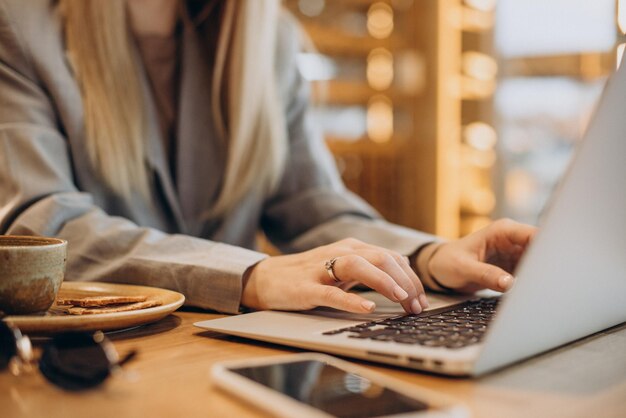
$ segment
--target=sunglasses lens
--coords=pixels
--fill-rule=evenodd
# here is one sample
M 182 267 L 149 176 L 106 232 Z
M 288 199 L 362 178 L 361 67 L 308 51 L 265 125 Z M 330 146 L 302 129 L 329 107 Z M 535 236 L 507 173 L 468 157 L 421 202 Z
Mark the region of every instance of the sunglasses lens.
M 3 370 L 7 368 L 12 358 L 17 355 L 16 340 L 16 336 L 14 331 L 4 322 L 0 321 L 0 370 Z
M 94 340 L 94 335 L 87 333 L 69 333 L 56 336 L 45 347 L 39 364 L 40 370 L 49 381 L 65 389 L 72 390 L 81 390 L 97 386 L 106 379 L 110 371 L 110 362 L 102 346 Z

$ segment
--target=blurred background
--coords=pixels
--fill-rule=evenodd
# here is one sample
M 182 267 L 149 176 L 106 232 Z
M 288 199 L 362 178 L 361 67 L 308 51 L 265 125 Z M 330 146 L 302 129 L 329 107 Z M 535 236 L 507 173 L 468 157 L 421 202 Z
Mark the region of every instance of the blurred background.
M 298 57 L 302 74 L 312 82 L 317 120 L 336 159 L 345 183 L 391 221 L 451 238 L 467 234 L 502 216 L 536 225 L 549 196 L 567 166 L 576 143 L 580 139 L 609 74 L 614 70 L 623 46 L 626 23 L 626 1 L 600 0 L 286 0 L 285 4 L 302 25 L 307 49 Z

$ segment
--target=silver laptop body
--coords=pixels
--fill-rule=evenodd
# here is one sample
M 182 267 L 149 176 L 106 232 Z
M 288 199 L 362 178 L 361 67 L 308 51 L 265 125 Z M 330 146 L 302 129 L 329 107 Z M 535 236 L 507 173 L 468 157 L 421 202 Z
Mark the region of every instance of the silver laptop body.
M 358 317 L 323 309 L 301 313 L 263 311 L 195 323 L 199 327 L 227 334 L 390 364 L 451 375 L 479 375 L 565 344 L 626 321 L 626 65 L 622 66 L 606 85 L 602 98 L 585 136 L 542 221 L 540 231 L 529 248 L 515 273 L 517 279 L 514 288 L 501 298 L 496 314 L 479 343 L 462 348 L 428 347 L 420 345 L 353 337 L 348 331 L 326 336 L 329 331 L 355 326 L 376 318 L 387 317 L 395 313 L 376 313 L 372 316 Z

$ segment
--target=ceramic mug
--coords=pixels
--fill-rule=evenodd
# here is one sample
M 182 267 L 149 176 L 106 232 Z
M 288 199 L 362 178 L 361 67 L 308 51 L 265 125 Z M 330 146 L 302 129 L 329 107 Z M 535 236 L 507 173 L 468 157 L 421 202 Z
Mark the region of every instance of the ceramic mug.
M 53 304 L 64 277 L 66 261 L 67 241 L 54 238 L 31 236 L 20 236 L 0 235 L 0 310 L 6 314 L 24 314 L 41 312 L 45 311 Z

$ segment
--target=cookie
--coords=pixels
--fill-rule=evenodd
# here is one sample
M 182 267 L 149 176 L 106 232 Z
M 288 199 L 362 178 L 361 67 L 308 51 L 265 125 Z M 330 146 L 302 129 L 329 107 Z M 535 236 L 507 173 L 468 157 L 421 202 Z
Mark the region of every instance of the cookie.
M 84 307 L 73 306 L 66 309 L 66 313 L 73 315 L 81 315 L 100 314 L 122 312 L 137 310 L 158 306 L 159 306 L 163 303 L 157 300 L 152 300 L 148 301 L 144 301 L 113 306 L 95 307 L 88 308 Z
M 146 301 L 148 297 L 139 295 L 137 296 L 97 296 L 77 298 L 57 298 L 56 303 L 58 305 L 70 305 L 80 307 L 104 307 L 114 305 L 142 302 Z

